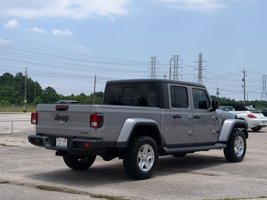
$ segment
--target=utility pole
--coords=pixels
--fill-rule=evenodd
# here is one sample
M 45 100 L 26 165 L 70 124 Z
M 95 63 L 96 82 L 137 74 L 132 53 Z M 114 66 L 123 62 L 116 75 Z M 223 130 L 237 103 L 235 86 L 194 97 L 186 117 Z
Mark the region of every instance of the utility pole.
M 203 86 L 203 77 L 204 79 L 203 72 L 204 68 L 203 67 L 203 62 L 207 62 L 203 60 L 203 56 L 202 53 L 199 53 L 198 60 L 196 62 L 198 65 L 197 69 L 198 73 L 197 78 L 197 82 L 198 84 L 202 84 Z
M 203 67 L 203 58 L 202 53 L 200 53 L 198 59 L 198 81 L 196 81 L 200 84 L 203 84 L 203 72 L 202 74 Z
M 96 74 L 94 77 L 94 86 L 93 99 L 93 104 L 95 104 L 95 99 L 96 93 L 95 95 L 96 91 Z
M 267 98 L 266 83 L 267 75 L 263 75 L 262 78 L 262 87 L 261 100 L 265 100 L 266 102 Z
M 165 73 L 163 77 L 165 78 L 163 79 L 167 79 L 167 74 Z
M 174 56 L 170 59 L 170 63 L 169 66 L 170 64 L 169 73 L 169 79 L 178 80 L 179 80 L 179 76 L 183 74 L 180 73 L 180 69 L 181 69 L 183 68 L 179 66 L 179 60 L 180 62 L 179 55 L 172 55 Z M 172 77 L 173 74 L 173 79 Z M 173 67 L 173 71 L 172 69 Z
M 220 94 L 219 89 L 218 87 L 216 93 L 217 99 L 218 99 Z
M 169 67 L 169 78 L 171 81 L 172 77 L 172 66 L 173 56 L 170 60 Z
M 179 70 L 178 72 L 179 68 L 179 55 L 173 55 L 173 60 L 174 64 L 173 69 L 173 80 L 179 80 Z
M 151 79 L 157 78 L 156 77 L 156 58 L 158 57 L 151 57 Z
M 37 88 L 37 82 L 35 80 L 34 85 L 34 102 L 36 102 L 36 97 L 37 93 L 36 95 L 37 91 L 35 90 L 37 90 L 36 86 Z
M 24 88 L 24 101 L 23 112 L 26 112 L 27 102 L 27 75 L 28 77 L 27 66 L 25 69 L 25 73 Z
M 245 105 L 246 101 L 246 83 L 247 71 L 245 69 L 242 71 L 243 75 L 243 80 L 242 78 L 243 86 L 242 84 L 243 90 L 243 96 L 244 100 L 243 100 Z

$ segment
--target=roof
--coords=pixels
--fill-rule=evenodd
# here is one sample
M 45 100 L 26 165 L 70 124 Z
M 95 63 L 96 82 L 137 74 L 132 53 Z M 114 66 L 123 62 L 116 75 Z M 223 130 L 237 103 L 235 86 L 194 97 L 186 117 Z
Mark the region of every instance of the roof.
M 205 86 L 200 84 L 189 82 L 173 80 L 165 79 L 123 79 L 125 80 L 120 80 L 108 81 L 107 84 L 113 83 L 111 84 L 126 83 L 132 83 L 153 82 L 170 83 L 186 85 L 194 86 L 198 87 L 202 87 L 205 88 Z

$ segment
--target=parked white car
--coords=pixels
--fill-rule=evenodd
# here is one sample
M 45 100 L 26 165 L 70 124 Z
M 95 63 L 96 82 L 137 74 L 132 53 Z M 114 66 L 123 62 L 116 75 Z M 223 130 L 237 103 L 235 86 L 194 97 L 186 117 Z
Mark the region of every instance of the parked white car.
M 232 106 L 220 106 L 219 109 L 220 110 L 229 112 L 235 114 L 236 118 L 241 119 L 246 121 L 248 125 L 249 126 L 247 127 L 256 132 L 260 130 L 264 127 L 267 127 L 267 117 L 265 117 L 262 113 L 257 111 L 251 106 L 243 106 L 245 107 L 243 108 L 247 110 L 243 110 L 238 111 Z

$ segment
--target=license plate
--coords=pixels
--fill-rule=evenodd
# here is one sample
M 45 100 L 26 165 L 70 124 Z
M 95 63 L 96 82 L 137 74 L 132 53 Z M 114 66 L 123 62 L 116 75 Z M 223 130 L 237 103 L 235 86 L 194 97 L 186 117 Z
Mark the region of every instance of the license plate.
M 59 147 L 67 147 L 67 138 L 56 138 L 56 146 Z

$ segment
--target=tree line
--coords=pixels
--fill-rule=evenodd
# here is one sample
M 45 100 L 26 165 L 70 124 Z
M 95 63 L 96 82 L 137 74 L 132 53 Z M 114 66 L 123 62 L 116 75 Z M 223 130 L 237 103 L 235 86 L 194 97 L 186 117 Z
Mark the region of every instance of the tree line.
M 59 100 L 74 100 L 80 103 L 85 104 L 94 104 L 92 103 L 101 104 L 103 97 L 103 92 L 97 92 L 94 94 L 87 95 L 83 93 L 77 95 L 73 95 L 65 96 L 61 94 L 58 94 L 56 90 L 52 87 L 47 87 L 43 89 L 37 81 L 34 81 L 30 78 L 26 77 L 27 92 L 26 90 L 27 104 L 30 105 L 36 105 L 39 103 L 54 103 Z M 4 73 L 0 78 L 0 106 L 19 105 L 24 105 L 25 80 L 25 76 L 21 73 L 17 73 L 14 77 L 11 73 Z M 217 98 L 213 95 L 212 98 L 217 99 L 220 105 L 229 105 L 244 104 L 244 101 L 237 101 L 233 99 L 222 97 Z M 255 108 L 260 109 L 267 108 L 267 101 L 253 100 L 255 101 L 247 101 L 245 105 L 253 105 Z
M 94 94 L 87 95 L 83 93 L 77 95 L 73 95 L 65 96 L 61 94 L 58 94 L 56 90 L 52 87 L 47 87 L 43 89 L 37 81 L 34 81 L 30 78 L 26 77 L 26 93 L 27 105 L 36 105 L 39 103 L 54 103 L 59 100 L 73 100 L 86 104 L 92 104 L 94 100 L 96 104 L 101 104 L 103 97 L 103 92 L 97 92 Z M 25 76 L 21 73 L 17 73 L 15 76 L 9 73 L 5 73 L 0 76 L 0 106 L 20 105 L 24 105 L 25 87 Z
M 259 100 L 245 101 L 247 102 L 241 101 L 237 101 L 234 99 L 227 98 L 225 97 L 221 97 L 217 98 L 216 96 L 212 96 L 212 99 L 217 99 L 219 101 L 219 105 L 224 105 L 233 106 L 234 108 L 239 107 L 243 105 L 250 106 L 252 105 L 254 108 L 261 110 L 262 109 L 267 109 L 267 101 Z

